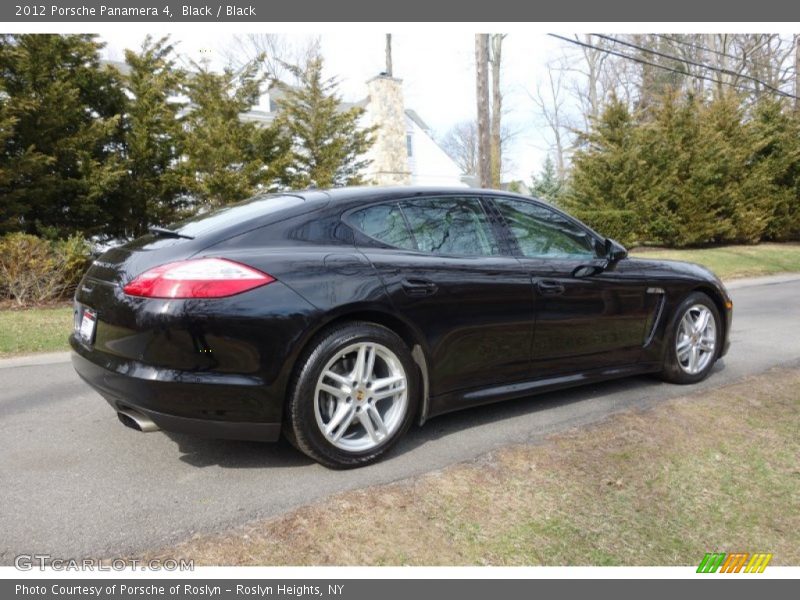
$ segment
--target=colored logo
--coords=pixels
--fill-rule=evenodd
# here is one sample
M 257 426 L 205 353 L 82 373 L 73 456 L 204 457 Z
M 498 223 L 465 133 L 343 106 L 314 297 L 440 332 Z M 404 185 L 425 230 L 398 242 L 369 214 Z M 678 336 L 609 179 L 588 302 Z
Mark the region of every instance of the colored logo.
M 741 572 L 746 573 L 763 573 L 773 556 L 771 553 L 757 553 L 753 554 L 745 553 L 706 553 L 704 557 L 701 561 L 697 569 L 696 573 L 737 573 Z

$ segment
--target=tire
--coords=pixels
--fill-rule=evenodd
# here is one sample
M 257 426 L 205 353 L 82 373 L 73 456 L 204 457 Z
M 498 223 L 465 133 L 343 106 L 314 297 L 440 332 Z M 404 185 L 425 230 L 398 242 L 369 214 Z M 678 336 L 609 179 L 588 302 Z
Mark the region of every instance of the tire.
M 678 306 L 669 325 L 663 369 L 660 375 L 663 380 L 679 384 L 692 384 L 703 380 L 708 376 L 718 358 L 722 343 L 722 323 L 718 308 L 709 296 L 701 292 L 691 292 Z M 696 327 L 701 325 L 700 316 L 708 316 L 708 325 L 698 332 Z
M 406 433 L 416 413 L 419 400 L 417 367 L 404 340 L 387 328 L 370 322 L 349 322 L 324 331 L 314 339 L 299 360 L 289 393 L 284 432 L 289 441 L 309 457 L 329 468 L 342 469 L 363 466 L 379 459 Z

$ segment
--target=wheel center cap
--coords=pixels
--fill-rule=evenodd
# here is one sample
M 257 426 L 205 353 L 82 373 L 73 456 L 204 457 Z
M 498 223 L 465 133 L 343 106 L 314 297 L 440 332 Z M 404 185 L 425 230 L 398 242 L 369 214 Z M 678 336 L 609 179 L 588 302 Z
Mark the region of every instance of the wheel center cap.
M 357 401 L 362 403 L 366 395 L 365 391 L 362 389 L 358 389 L 356 392 L 355 396 Z

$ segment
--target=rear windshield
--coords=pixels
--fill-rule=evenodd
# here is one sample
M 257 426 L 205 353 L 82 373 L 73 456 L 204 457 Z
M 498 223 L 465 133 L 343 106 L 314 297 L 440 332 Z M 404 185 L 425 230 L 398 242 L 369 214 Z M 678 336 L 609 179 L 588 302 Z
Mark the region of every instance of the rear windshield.
M 169 227 L 182 235 L 193 237 L 197 237 L 209 232 L 281 211 L 304 203 L 303 197 L 291 195 L 275 195 L 273 196 L 259 196 L 228 206 L 201 213 Z

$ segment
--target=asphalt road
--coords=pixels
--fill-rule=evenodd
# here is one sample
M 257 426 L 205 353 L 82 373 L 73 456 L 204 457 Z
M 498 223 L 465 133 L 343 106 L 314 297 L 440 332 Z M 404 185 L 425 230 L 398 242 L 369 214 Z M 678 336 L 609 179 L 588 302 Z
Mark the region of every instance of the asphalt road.
M 197 533 L 219 531 L 253 519 L 272 516 L 343 490 L 402 479 L 472 458 L 508 443 L 536 441 L 547 434 L 600 420 L 615 412 L 636 407 L 648 407 L 659 400 L 727 383 L 778 365 L 800 365 L 800 279 L 776 281 L 732 285 L 735 312 L 731 351 L 708 380 L 692 388 L 664 384 L 645 376 L 475 409 L 435 419 L 411 432 L 386 461 L 366 468 L 344 472 L 330 471 L 307 460 L 287 445 L 211 440 L 161 433 L 142 434 L 121 426 L 107 403 L 80 381 L 62 354 L 45 359 L 0 361 L 0 564 L 11 564 L 17 554 L 45 553 L 58 558 L 108 557 L 125 556 L 147 548 L 164 546 Z

